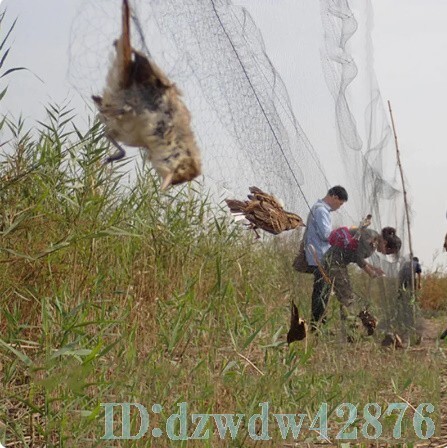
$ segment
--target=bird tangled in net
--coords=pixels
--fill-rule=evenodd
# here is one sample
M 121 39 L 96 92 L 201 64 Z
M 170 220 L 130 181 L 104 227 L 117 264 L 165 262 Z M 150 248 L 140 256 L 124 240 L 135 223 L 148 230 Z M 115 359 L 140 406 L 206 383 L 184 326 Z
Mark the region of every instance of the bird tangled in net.
M 307 325 L 305 321 L 301 317 L 300 319 L 298 308 L 292 300 L 291 305 L 291 317 L 290 328 L 287 334 L 287 342 L 289 345 L 293 342 L 302 340 L 306 338 L 307 330 Z
M 367 310 L 365 309 L 361 311 L 358 315 L 364 327 L 366 328 L 368 336 L 369 336 L 373 335 L 375 330 L 377 326 L 377 319 Z
M 134 50 L 131 45 L 130 32 L 130 13 L 128 0 L 123 0 L 122 9 L 122 35 L 115 43 L 116 54 L 108 73 L 102 97 L 98 96 L 92 97 L 99 111 L 100 119 L 105 125 L 105 134 L 119 151 L 107 159 L 109 162 L 121 159 L 126 154 L 118 142 L 131 146 L 144 148 L 154 168 L 163 179 L 162 189 L 194 179 L 201 173 L 200 155 L 190 124 L 191 119 L 189 111 L 180 99 L 181 93 L 154 62 L 149 60 L 144 54 Z
M 399 335 L 396 333 L 388 332 L 390 333 L 387 333 L 382 341 L 381 345 L 384 347 L 391 347 L 395 349 L 402 348 L 404 348 L 403 342 Z
M 232 199 L 225 200 L 232 214 L 237 215 L 243 215 L 251 224 L 250 228 L 254 230 L 259 239 L 259 235 L 255 230 L 259 228 L 269 233 L 276 235 L 284 231 L 294 229 L 305 225 L 301 217 L 293 213 L 285 211 L 283 207 L 277 199 L 273 196 L 264 192 L 260 189 L 256 187 L 249 187 L 250 193 L 247 200 L 243 201 Z

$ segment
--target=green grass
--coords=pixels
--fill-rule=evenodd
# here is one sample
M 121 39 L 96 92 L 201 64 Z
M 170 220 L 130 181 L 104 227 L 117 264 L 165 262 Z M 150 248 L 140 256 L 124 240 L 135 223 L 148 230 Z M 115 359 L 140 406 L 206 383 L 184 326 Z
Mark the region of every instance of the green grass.
M 336 302 L 332 300 L 328 332 L 288 347 L 284 341 L 288 329 L 290 297 L 295 299 L 303 315 L 308 318 L 312 277 L 297 274 L 291 269 L 293 238 L 266 238 L 260 241 L 228 219 L 226 211 L 213 204 L 203 189 L 196 183 L 160 193 L 157 179 L 149 169 L 141 169 L 130 184 L 123 182 L 124 174 L 100 164 L 108 148 L 96 125 L 85 134 L 73 129 L 70 111 L 50 105 L 48 122 L 41 124 L 35 138 L 25 131 L 22 123 L 8 124 L 15 137 L 7 146 L 1 163 L 0 316 L 0 422 L 0 440 L 3 444 L 19 442 L 24 446 L 235 446 L 277 446 L 281 438 L 271 419 L 270 441 L 251 441 L 246 421 L 235 440 L 220 440 L 216 433 L 208 440 L 175 442 L 146 435 L 141 441 L 104 441 L 104 402 L 138 402 L 150 409 L 155 402 L 163 405 L 163 413 L 152 418 L 150 427 L 164 425 L 169 415 L 178 411 L 177 403 L 187 402 L 189 413 L 259 413 L 261 402 L 269 402 L 270 413 L 302 413 L 314 418 L 322 403 L 328 403 L 331 441 L 347 418 L 334 415 L 337 406 L 348 401 L 358 407 L 359 415 L 354 424 L 361 430 L 363 405 L 375 401 L 385 409 L 389 403 L 406 401 L 416 408 L 422 402 L 439 403 L 439 356 L 437 351 L 384 351 L 374 338 L 350 345 L 340 342 Z M 406 442 L 415 438 L 411 420 L 414 410 L 409 410 L 402 426 Z M 384 437 L 391 438 L 395 417 L 384 418 Z M 302 430 L 309 437 L 316 437 L 316 432 Z M 135 434 L 138 420 L 134 414 Z

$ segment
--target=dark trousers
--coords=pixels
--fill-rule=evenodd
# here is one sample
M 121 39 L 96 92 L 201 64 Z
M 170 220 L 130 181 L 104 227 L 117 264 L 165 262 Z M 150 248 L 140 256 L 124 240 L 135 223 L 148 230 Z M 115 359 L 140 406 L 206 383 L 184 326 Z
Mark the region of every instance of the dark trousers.
M 314 282 L 313 286 L 312 299 L 312 313 L 311 326 L 314 326 L 321 320 L 324 324 L 325 320 L 324 316 L 329 299 L 330 295 L 326 289 L 326 284 L 324 280 L 318 267 L 313 267 Z

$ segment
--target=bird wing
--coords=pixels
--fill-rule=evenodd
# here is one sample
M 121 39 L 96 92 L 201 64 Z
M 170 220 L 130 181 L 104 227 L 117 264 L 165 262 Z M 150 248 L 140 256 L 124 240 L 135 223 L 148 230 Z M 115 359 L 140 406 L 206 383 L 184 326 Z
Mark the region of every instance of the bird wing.
M 273 206 L 278 208 L 281 209 L 283 208 L 281 204 L 279 202 L 274 196 L 264 192 L 260 189 L 258 187 L 252 186 L 254 187 L 249 187 L 249 189 L 253 196 L 249 195 L 249 199 L 254 199 L 254 198 L 260 201 L 264 201 L 269 203 Z
M 291 303 L 291 324 L 290 322 L 291 327 L 294 326 L 295 323 L 299 321 L 299 312 L 297 307 L 293 300 Z
M 252 201 L 254 205 L 248 207 L 250 208 L 249 212 L 250 216 L 252 222 L 255 222 L 258 227 L 268 232 L 276 235 L 286 229 L 286 225 L 285 221 L 288 221 L 282 210 L 278 210 L 277 208 L 266 202 L 256 201 Z
M 298 309 L 293 300 L 291 302 L 291 314 L 290 327 L 289 331 L 287 335 L 287 340 L 288 344 L 295 341 L 299 341 L 305 339 L 307 331 L 306 328 L 306 322 L 300 318 Z
M 225 201 L 230 209 L 231 213 L 241 213 L 245 214 L 246 212 L 247 202 L 249 201 L 243 201 L 232 199 L 225 199 Z

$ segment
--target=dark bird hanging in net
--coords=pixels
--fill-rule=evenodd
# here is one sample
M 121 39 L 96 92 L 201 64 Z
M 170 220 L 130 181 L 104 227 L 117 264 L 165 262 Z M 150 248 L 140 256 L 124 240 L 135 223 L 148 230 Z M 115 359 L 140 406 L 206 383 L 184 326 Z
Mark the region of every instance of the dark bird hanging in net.
M 120 159 L 126 154 L 119 142 L 129 146 L 143 148 L 156 171 L 163 179 L 162 188 L 192 180 L 201 173 L 200 154 L 191 127 L 191 115 L 181 99 L 181 92 L 167 77 L 157 65 L 142 53 L 132 49 L 130 35 L 130 13 L 128 0 L 122 0 L 122 34 L 115 44 L 116 54 L 107 74 L 106 83 L 102 96 L 92 96 L 99 111 L 100 120 L 104 123 L 106 135 L 119 151 L 107 159 L 108 163 Z
M 365 309 L 361 311 L 358 315 L 369 336 L 373 335 L 377 326 L 377 319 L 366 309 Z
M 307 331 L 307 325 L 305 321 L 301 317 L 300 319 L 298 308 L 292 300 L 291 305 L 291 317 L 290 328 L 287 334 L 287 343 L 290 344 L 295 341 L 299 341 L 305 339 Z
M 284 231 L 294 229 L 305 225 L 301 217 L 293 213 L 285 211 L 279 201 L 273 196 L 264 192 L 256 187 L 249 187 L 250 193 L 247 200 L 243 201 L 231 199 L 225 200 L 232 214 L 237 215 L 244 215 L 247 220 L 251 223 L 251 227 L 259 237 L 256 231 L 259 228 L 269 233 L 276 235 Z
M 444 243 L 443 247 L 446 252 L 447 250 L 447 233 L 445 236 Z

